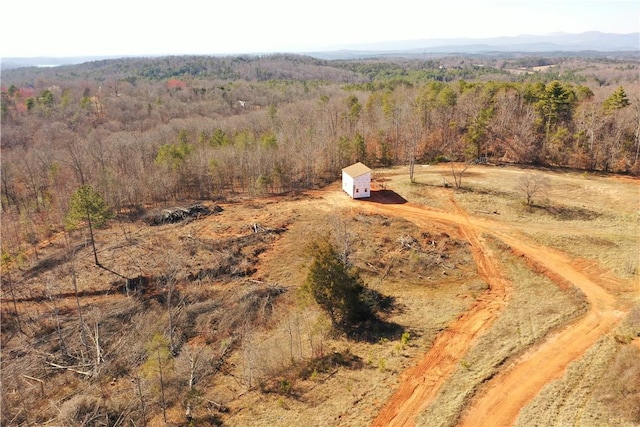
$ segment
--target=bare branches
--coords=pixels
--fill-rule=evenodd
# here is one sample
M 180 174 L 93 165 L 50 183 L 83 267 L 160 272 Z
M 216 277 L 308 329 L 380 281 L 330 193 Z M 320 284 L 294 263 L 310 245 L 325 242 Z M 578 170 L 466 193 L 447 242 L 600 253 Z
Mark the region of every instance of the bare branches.
M 47 361 L 45 361 L 46 364 L 54 368 L 66 370 L 79 374 L 89 377 L 93 376 L 93 372 L 91 371 L 85 371 L 79 370 L 77 366 L 64 366 L 53 362 Z
M 521 177 L 518 181 L 517 189 L 525 196 L 526 200 L 526 205 L 530 207 L 533 203 L 533 198 L 540 195 L 548 189 L 549 185 L 548 180 L 544 176 L 537 174 L 528 174 Z
M 452 161 L 451 166 L 452 175 L 454 180 L 455 188 L 462 188 L 462 179 L 465 173 L 469 167 L 469 163 L 453 163 Z

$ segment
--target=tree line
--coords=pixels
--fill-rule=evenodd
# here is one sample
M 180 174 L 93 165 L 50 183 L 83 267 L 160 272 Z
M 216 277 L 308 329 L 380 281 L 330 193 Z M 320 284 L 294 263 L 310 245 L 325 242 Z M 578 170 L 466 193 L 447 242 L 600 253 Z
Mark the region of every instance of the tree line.
M 80 186 L 91 185 L 117 212 L 139 210 L 150 204 L 218 198 L 237 193 L 256 195 L 296 191 L 319 186 L 337 179 L 342 168 L 355 161 L 384 166 L 443 161 L 468 162 L 506 162 L 559 166 L 595 171 L 636 174 L 640 173 L 640 106 L 637 81 L 637 63 L 587 60 L 579 68 L 574 58 L 545 73 L 509 74 L 506 63 L 480 64 L 466 57 L 424 61 L 409 60 L 323 61 L 289 55 L 262 58 L 174 58 L 102 61 L 54 70 L 27 69 L 8 72 L 2 88 L 2 213 L 3 251 L 17 251 L 61 228 L 73 194 Z

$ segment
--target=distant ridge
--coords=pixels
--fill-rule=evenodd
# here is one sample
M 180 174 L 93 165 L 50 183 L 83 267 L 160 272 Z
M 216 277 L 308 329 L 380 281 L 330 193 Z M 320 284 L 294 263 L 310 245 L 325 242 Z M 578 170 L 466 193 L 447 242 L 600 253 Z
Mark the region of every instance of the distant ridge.
M 448 38 L 395 41 L 384 41 L 373 43 L 336 45 L 321 51 L 309 51 L 287 52 L 307 55 L 320 59 L 353 59 L 377 56 L 413 56 L 427 54 L 441 55 L 446 54 L 489 54 L 512 53 L 591 52 L 613 52 L 640 53 L 640 33 L 619 34 L 591 31 L 577 34 L 558 32 L 545 35 L 521 35 L 509 37 L 479 38 Z M 0 58 L 0 68 L 4 70 L 26 67 L 45 67 L 78 64 L 93 61 L 129 57 L 131 55 L 111 56 L 60 57 Z M 213 53 L 210 56 L 266 55 L 270 53 L 239 52 L 238 54 L 221 55 Z M 149 55 L 153 56 L 171 56 L 169 55 Z M 184 55 L 177 52 L 172 55 Z
M 14 57 L 0 58 L 0 68 L 4 70 L 27 67 L 54 67 L 66 65 L 73 65 L 93 61 L 109 59 L 118 59 L 126 56 L 125 55 L 119 56 L 109 55 L 111 56 L 92 56 L 70 57 L 34 57 L 16 58 Z
M 460 54 L 507 53 L 521 52 L 528 53 L 593 51 L 598 52 L 640 52 L 640 33 L 618 34 L 592 31 L 578 34 L 562 33 L 554 33 L 547 35 L 521 35 L 510 37 L 480 38 L 451 38 L 410 40 L 387 42 L 343 45 L 321 52 L 313 52 L 312 56 L 327 59 L 336 58 L 339 51 L 339 56 L 347 57 L 351 54 L 355 57 L 376 55 L 429 53 L 440 54 Z

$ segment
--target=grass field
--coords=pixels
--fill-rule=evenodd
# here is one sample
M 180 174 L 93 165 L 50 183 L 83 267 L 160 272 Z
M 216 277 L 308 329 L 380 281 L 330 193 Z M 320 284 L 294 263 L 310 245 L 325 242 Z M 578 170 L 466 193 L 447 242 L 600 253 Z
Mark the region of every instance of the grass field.
M 496 392 L 494 379 L 517 368 L 524 358 L 544 350 L 546 344 L 592 316 L 606 315 L 610 325 L 565 368 L 561 366 L 519 413 L 516 425 L 640 425 L 640 362 L 640 289 L 639 285 L 640 183 L 632 178 L 511 167 L 471 166 L 463 176 L 461 188 L 453 188 L 450 165 L 418 166 L 412 183 L 405 168 L 379 169 L 375 175 L 408 204 L 390 204 L 350 200 L 336 184 L 302 194 L 253 199 L 237 198 L 221 201 L 222 213 L 186 223 L 150 227 L 138 219 L 121 219 L 96 235 L 101 263 L 127 277 L 138 277 L 140 287 L 128 296 L 122 292 L 122 279 L 92 265 L 92 254 L 81 233 L 44 243 L 32 263 L 10 273 L 16 287 L 2 289 L 2 423 L 9 425 L 45 424 L 76 425 L 90 413 L 141 420 L 144 413 L 147 425 L 164 425 L 156 378 L 149 374 L 148 344 L 156 333 L 176 340 L 175 356 L 165 379 L 168 424 L 185 423 L 186 395 L 198 425 L 263 426 L 369 426 L 404 385 L 418 379 L 409 374 L 446 339 L 462 340 L 459 352 L 433 359 L 425 378 L 435 381 L 427 405 L 408 405 L 418 426 L 455 426 L 482 396 Z M 331 233 L 372 290 L 391 301 L 375 330 L 350 336 L 333 331 L 326 315 L 299 290 L 307 272 L 303 249 L 314 237 Z M 544 178 L 547 185 L 528 206 L 520 184 L 523 176 Z M 458 329 L 472 313 L 481 321 L 473 334 Z M 580 290 L 585 281 L 606 296 L 595 297 Z M 88 335 L 82 338 L 78 314 L 82 314 Z

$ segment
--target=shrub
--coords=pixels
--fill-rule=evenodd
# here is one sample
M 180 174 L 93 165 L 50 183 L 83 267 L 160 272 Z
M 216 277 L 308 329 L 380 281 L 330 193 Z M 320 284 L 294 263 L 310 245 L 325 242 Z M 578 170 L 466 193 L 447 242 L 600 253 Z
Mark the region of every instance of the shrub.
M 365 285 L 356 270 L 347 266 L 340 256 L 337 250 L 328 237 L 322 237 L 312 242 L 307 248 L 307 253 L 311 256 L 312 260 L 305 283 L 305 287 L 310 293 L 323 310 L 327 312 L 334 326 L 351 326 L 374 317 L 372 307 L 367 302 Z

